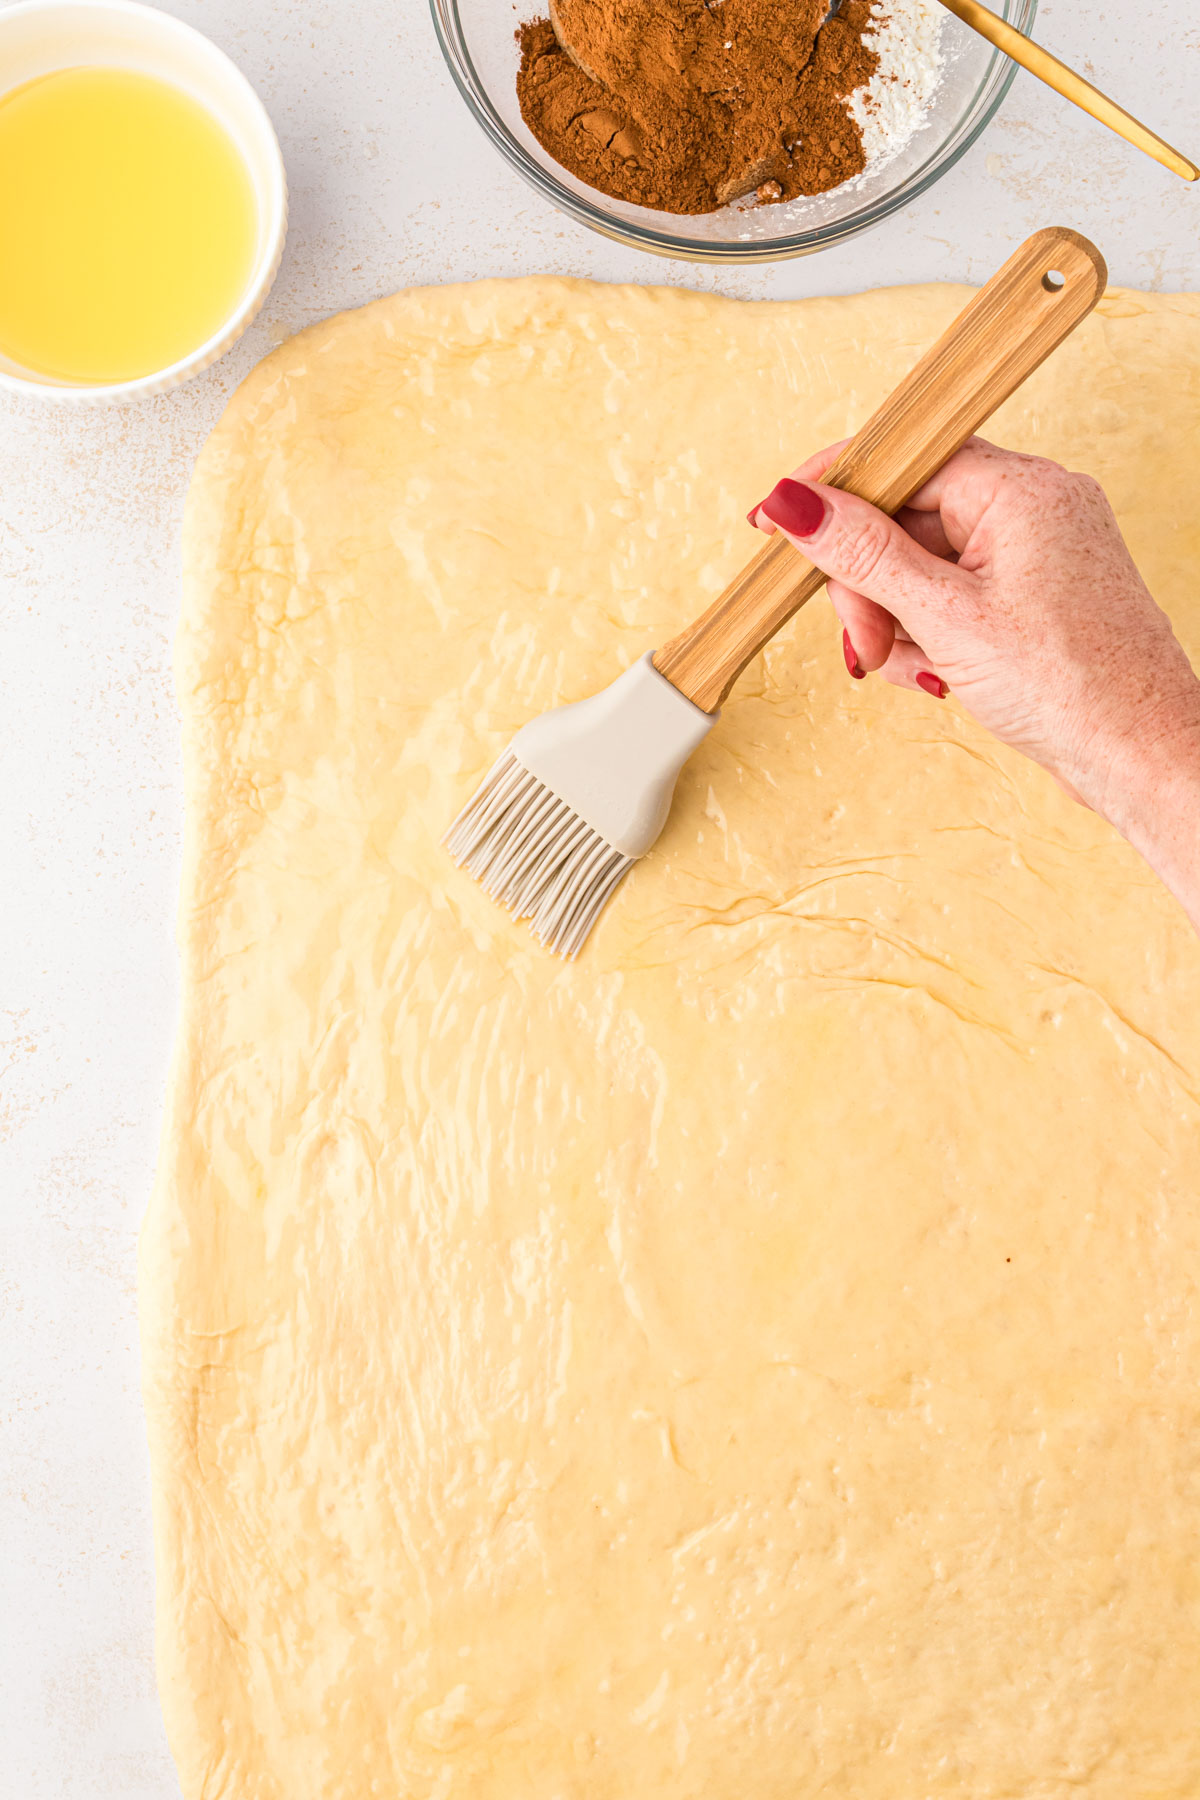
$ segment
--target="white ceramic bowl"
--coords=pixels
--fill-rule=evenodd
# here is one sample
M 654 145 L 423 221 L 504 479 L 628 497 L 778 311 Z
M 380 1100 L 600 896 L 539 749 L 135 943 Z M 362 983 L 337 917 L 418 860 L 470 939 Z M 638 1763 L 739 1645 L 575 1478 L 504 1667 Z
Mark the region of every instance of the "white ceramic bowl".
M 236 307 L 214 335 L 175 364 L 133 380 L 109 384 L 72 383 L 31 371 L 0 354 L 0 387 L 60 402 L 94 406 L 163 392 L 207 368 L 234 344 L 260 309 L 280 265 L 287 224 L 286 176 L 279 146 L 266 110 L 246 78 L 222 51 L 190 26 L 137 0 L 19 0 L 18 4 L 0 9 L 0 96 L 34 78 L 68 66 L 114 66 L 158 77 L 184 90 L 220 121 L 242 154 L 254 188 L 258 218 L 258 237 L 253 268 Z

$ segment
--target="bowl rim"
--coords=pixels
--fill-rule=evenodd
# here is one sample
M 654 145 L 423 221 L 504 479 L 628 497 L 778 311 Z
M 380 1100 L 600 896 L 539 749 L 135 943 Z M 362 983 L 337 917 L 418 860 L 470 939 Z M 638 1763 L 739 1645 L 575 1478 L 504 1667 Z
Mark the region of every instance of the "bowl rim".
M 95 405 L 161 393 L 202 372 L 229 349 L 260 309 L 279 269 L 287 229 L 288 203 L 286 171 L 276 132 L 263 100 L 245 74 L 217 43 L 189 23 L 143 0 L 16 0 L 16 4 L 0 5 L 0 28 L 15 16 L 85 11 L 121 16 L 176 37 L 187 52 L 217 59 L 223 73 L 251 104 L 265 130 L 269 187 L 268 208 L 261 247 L 236 306 L 202 344 L 171 364 L 127 381 L 108 383 L 87 383 L 25 377 L 0 367 L 0 387 L 19 394 L 62 403 Z
M 802 232 L 754 242 L 725 242 L 674 236 L 635 221 L 628 221 L 569 190 L 529 155 L 497 113 L 459 29 L 459 44 L 453 42 L 444 12 L 458 25 L 458 0 L 429 0 L 434 30 L 451 78 L 478 125 L 513 169 L 539 193 L 578 222 L 627 247 L 674 259 L 708 263 L 750 263 L 788 260 L 833 246 L 871 227 L 921 196 L 965 155 L 993 119 L 1018 73 L 1018 65 L 997 48 L 993 50 L 970 107 L 978 112 L 962 134 L 932 152 L 899 187 L 843 219 Z M 994 0 L 1002 17 L 1011 22 L 1014 13 L 1021 13 L 1021 27 L 1028 30 L 1036 19 L 1038 0 Z

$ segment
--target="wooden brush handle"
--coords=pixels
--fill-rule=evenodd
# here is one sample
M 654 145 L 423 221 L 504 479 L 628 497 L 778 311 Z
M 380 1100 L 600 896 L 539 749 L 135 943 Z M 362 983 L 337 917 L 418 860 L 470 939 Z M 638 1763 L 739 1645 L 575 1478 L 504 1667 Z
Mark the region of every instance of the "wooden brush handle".
M 898 510 L 1088 315 L 1104 291 L 1108 272 L 1100 252 L 1085 238 L 1066 228 L 1048 228 L 1030 237 L 977 295 L 839 455 L 823 478 L 824 483 L 856 494 L 890 514 Z M 826 578 L 779 533 L 775 534 L 704 614 L 653 655 L 654 667 L 699 708 L 710 713 L 721 704 L 738 676 L 764 645 L 823 584 Z

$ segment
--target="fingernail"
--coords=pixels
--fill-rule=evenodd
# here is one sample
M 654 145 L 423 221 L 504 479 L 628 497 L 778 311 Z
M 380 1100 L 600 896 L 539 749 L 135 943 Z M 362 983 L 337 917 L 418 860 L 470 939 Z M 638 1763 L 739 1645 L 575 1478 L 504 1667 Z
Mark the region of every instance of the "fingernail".
M 746 516 L 748 522 L 752 527 L 756 527 L 757 516 L 761 503 L 756 503 L 749 511 Z
M 860 680 L 865 678 L 865 671 L 859 666 L 856 652 L 849 637 L 848 630 L 843 630 L 843 650 L 847 669 L 852 677 Z
M 772 523 L 794 536 L 808 537 L 817 531 L 825 515 L 825 501 L 811 486 L 789 479 L 781 480 L 758 508 Z
M 918 685 L 930 695 L 939 699 L 944 699 L 948 692 L 947 685 L 933 673 L 926 671 L 921 671 L 916 674 L 915 679 Z

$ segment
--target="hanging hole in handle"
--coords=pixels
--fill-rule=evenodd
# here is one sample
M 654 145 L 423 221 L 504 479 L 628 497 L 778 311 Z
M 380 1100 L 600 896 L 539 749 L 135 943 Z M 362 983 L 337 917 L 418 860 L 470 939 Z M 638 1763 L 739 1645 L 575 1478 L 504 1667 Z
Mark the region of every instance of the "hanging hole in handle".
M 1045 290 L 1053 294 L 1061 292 L 1065 285 L 1065 279 L 1062 273 L 1056 269 L 1051 269 L 1042 276 L 1042 285 Z

